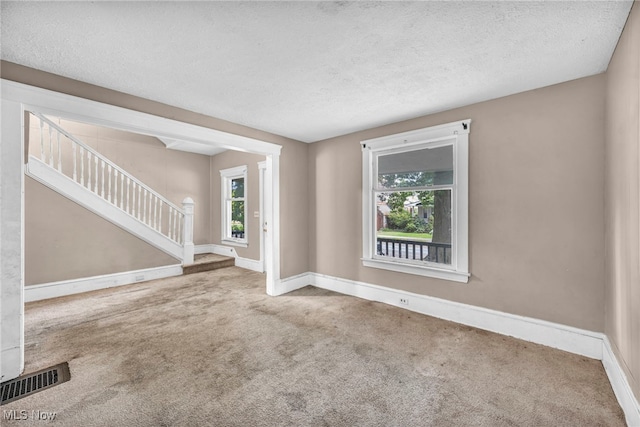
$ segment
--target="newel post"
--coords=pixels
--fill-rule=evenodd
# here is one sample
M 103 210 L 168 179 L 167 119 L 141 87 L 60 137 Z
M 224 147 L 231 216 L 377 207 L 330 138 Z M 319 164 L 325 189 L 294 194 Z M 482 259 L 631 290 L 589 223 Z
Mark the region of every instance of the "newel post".
M 184 236 L 183 243 L 184 241 L 183 249 L 184 247 L 183 264 L 185 265 L 194 263 L 194 247 L 193 238 L 194 216 L 194 201 L 189 196 L 183 200 L 183 208 L 185 213 L 184 224 Z

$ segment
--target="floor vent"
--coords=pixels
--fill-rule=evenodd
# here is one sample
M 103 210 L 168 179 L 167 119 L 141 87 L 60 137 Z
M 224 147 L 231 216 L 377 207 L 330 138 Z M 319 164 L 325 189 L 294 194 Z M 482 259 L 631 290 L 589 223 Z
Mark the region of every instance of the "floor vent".
M 12 380 L 7 381 L 0 384 L 1 404 L 8 403 L 49 388 L 67 381 L 70 379 L 70 375 L 68 363 L 64 363 L 35 372 L 21 376 Z

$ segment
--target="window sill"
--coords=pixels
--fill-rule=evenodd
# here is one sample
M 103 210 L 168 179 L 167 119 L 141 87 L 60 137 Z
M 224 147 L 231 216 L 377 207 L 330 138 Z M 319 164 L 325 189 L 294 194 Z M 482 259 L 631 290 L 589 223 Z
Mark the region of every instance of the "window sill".
M 223 244 L 240 247 L 247 248 L 248 246 L 248 244 L 249 243 L 240 241 L 227 239 L 223 239 L 221 243 Z
M 363 266 L 405 273 L 410 274 L 436 278 L 464 283 L 468 283 L 470 274 L 465 272 L 427 267 L 405 264 L 397 262 L 377 260 L 378 259 L 363 258 L 362 260 Z

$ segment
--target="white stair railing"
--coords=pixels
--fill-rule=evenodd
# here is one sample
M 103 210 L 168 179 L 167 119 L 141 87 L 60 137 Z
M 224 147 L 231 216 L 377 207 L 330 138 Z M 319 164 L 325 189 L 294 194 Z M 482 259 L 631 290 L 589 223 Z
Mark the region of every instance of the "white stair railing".
M 186 198 L 183 204 L 187 211 L 180 208 L 86 144 L 40 113 L 30 112 L 30 118 L 36 126 L 30 125 L 30 157 L 33 157 L 71 179 L 89 191 L 100 197 L 181 246 L 185 247 L 185 263 L 193 262 L 193 200 Z M 34 130 L 39 130 L 39 135 L 33 135 Z M 190 229 L 186 229 L 185 225 L 189 225 Z M 190 217 L 187 221 L 186 216 Z

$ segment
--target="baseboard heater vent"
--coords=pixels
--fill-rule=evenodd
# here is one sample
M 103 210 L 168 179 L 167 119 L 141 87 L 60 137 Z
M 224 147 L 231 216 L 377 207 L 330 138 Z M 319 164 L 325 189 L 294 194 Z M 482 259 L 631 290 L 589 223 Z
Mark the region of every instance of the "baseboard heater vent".
M 1 404 L 8 403 L 49 388 L 67 381 L 70 379 L 70 375 L 68 363 L 64 363 L 28 374 L 19 377 L 2 383 L 0 385 Z

